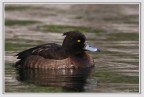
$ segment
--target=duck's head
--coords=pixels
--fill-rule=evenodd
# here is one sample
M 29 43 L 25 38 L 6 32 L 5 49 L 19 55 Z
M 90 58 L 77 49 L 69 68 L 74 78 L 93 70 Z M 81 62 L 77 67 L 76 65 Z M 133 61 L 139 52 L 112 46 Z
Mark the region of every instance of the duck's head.
M 64 40 L 62 45 L 65 50 L 71 54 L 75 55 L 78 54 L 79 54 L 87 50 L 90 51 L 95 52 L 100 51 L 100 50 L 89 45 L 88 44 L 86 41 L 86 38 L 84 34 L 78 31 L 69 31 L 71 32 L 66 32 L 62 35 L 66 36 Z

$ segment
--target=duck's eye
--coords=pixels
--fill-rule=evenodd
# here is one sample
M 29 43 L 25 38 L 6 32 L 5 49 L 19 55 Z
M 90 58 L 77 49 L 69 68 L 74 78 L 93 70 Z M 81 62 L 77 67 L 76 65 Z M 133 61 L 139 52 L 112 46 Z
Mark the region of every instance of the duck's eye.
M 81 40 L 77 40 L 77 42 L 81 42 Z

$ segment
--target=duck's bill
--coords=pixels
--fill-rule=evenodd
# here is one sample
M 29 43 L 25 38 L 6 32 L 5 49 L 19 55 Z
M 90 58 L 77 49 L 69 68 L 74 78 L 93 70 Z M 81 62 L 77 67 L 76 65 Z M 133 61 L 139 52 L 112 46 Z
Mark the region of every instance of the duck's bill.
M 85 48 L 83 49 L 90 51 L 95 52 L 99 52 L 101 51 L 97 48 L 91 46 L 86 43 L 85 46 Z

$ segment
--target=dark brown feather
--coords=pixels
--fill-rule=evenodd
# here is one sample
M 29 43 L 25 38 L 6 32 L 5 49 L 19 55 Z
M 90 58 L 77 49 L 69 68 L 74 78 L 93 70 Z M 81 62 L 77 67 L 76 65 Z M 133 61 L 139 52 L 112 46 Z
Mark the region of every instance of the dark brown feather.
M 49 44 L 45 44 L 32 48 L 28 49 L 17 54 L 16 56 L 19 56 L 17 58 L 22 60 L 27 58 L 28 56 L 33 55 L 38 55 L 47 59 L 64 59 L 68 57 L 68 55 L 62 47 L 63 46 L 53 43 L 47 43 Z
M 72 31 L 64 33 L 65 37 L 66 36 L 64 40 L 62 45 L 60 45 L 53 43 L 49 43 L 41 45 L 28 49 L 17 54 L 17 59 L 21 59 L 13 66 L 20 68 L 18 67 L 27 68 L 38 68 L 53 69 L 70 68 L 79 68 L 90 67 L 94 65 L 94 63 L 92 57 L 87 54 L 84 49 L 85 45 L 85 42 L 86 38 L 83 33 Z M 80 42 L 77 42 L 77 40 L 80 40 Z

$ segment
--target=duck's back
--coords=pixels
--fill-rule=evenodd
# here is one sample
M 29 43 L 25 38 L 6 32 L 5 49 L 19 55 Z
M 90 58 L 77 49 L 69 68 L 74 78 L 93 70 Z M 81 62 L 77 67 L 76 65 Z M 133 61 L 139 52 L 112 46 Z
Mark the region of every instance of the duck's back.
M 67 55 L 65 51 L 62 47 L 63 46 L 53 43 L 47 43 L 49 44 L 45 44 L 34 47 L 21 52 L 16 55 L 18 60 L 19 58 L 20 60 L 16 63 L 16 67 L 20 65 L 23 65 L 24 60 L 25 61 L 29 58 L 33 56 L 33 58 L 31 60 L 32 62 L 34 57 L 35 58 L 38 58 L 36 57 L 47 59 L 61 60 L 66 58 L 68 57 L 68 53 Z M 35 60 L 37 59 L 34 59 Z

